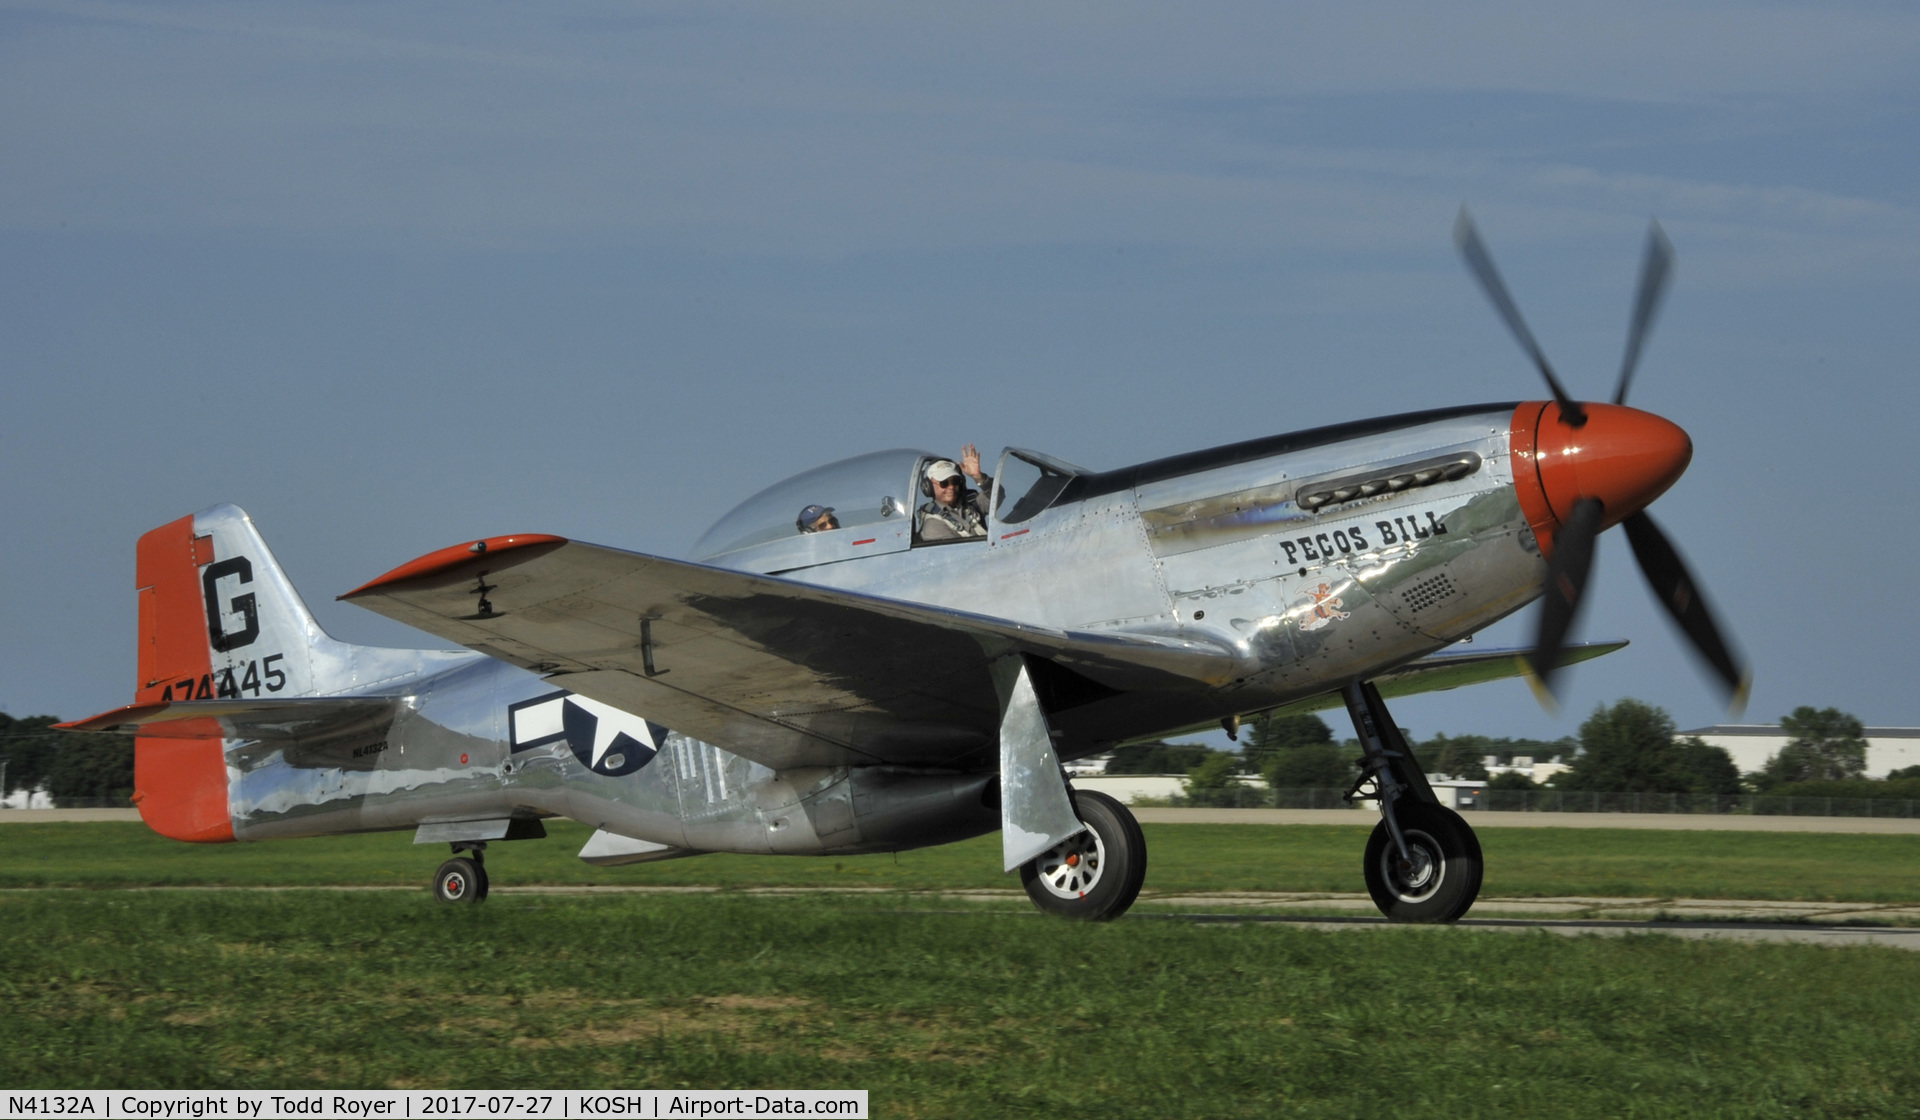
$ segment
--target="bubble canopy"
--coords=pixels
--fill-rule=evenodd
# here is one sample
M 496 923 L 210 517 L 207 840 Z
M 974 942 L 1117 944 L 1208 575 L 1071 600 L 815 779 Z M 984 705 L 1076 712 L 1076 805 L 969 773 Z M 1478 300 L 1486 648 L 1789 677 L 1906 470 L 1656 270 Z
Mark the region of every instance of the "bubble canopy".
M 772 540 L 799 536 L 798 516 L 809 504 L 831 507 L 842 531 L 910 517 L 919 500 L 915 486 L 915 471 L 921 462 L 943 456 L 906 447 L 866 454 L 817 467 L 777 483 L 746 499 L 714 524 L 693 547 L 692 558 L 701 562 Z

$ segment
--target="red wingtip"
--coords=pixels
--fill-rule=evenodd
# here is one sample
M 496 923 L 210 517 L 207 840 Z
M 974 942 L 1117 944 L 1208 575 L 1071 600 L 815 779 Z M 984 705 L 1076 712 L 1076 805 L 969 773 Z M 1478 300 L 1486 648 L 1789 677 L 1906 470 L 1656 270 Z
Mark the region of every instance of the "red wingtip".
M 337 598 L 345 600 L 398 583 L 439 574 L 471 562 L 503 552 L 541 545 L 556 545 L 568 543 L 565 537 L 542 534 L 520 534 L 467 542 L 435 551 L 398 567 Z

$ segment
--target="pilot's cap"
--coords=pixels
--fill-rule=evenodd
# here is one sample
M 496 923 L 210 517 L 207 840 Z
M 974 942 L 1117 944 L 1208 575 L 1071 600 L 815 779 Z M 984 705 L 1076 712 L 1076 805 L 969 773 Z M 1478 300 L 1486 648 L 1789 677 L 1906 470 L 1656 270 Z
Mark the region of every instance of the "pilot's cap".
M 934 461 L 927 466 L 925 473 L 928 480 L 934 482 L 941 482 L 950 479 L 960 477 L 962 473 L 953 461 L 944 459 Z
M 803 508 L 798 517 L 796 523 L 803 532 L 809 530 L 823 515 L 834 513 L 834 508 L 816 504 L 811 504 Z

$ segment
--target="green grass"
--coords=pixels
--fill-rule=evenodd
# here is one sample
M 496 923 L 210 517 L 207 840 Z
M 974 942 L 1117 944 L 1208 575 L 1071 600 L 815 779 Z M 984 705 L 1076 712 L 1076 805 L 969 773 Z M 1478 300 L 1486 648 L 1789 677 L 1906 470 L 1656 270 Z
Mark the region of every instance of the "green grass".
M 1782 1117 L 1915 1115 L 1920 1096 L 1920 954 L 1881 950 L 1413 929 L 1323 932 L 1282 925 L 1201 926 L 1162 918 L 1083 927 L 1009 910 L 917 909 L 903 896 L 736 896 L 498 897 L 482 907 L 438 907 L 422 894 L 305 892 L 125 894 L 28 891 L 0 897 L 0 1083 L 8 1087 L 555 1087 L 868 1088 L 877 1117 L 1114 1116 Z
M 1480 832 L 1487 865 L 1483 894 L 1490 896 L 1588 895 L 1920 903 L 1920 835 L 1497 828 Z M 442 845 L 414 846 L 407 832 L 249 844 L 185 845 L 161 838 L 137 823 L 0 824 L 0 887 L 187 885 L 423 885 L 448 850 Z M 718 855 L 620 868 L 592 868 L 575 858 L 590 830 L 573 822 L 551 821 L 547 840 L 494 845 L 487 861 L 496 884 L 631 884 L 745 886 L 870 886 L 908 889 L 1015 888 L 1017 881 L 1000 873 L 998 834 L 940 848 L 881 856 L 805 858 Z M 1360 862 L 1367 826 L 1149 825 L 1149 893 L 1233 890 L 1362 892 Z

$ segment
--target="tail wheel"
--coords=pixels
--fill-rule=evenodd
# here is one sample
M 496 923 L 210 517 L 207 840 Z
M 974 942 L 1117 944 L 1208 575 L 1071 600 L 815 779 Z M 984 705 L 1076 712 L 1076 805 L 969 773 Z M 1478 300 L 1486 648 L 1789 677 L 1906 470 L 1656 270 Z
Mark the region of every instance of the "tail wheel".
M 1147 863 L 1146 843 L 1137 821 L 1126 807 L 1110 796 L 1090 791 L 1073 792 L 1074 811 L 1087 828 L 1019 868 L 1023 886 L 1033 903 L 1044 912 L 1079 920 L 1104 921 L 1119 917 L 1133 904 L 1143 884 Z
M 1461 918 L 1473 904 L 1481 885 L 1483 865 L 1480 847 L 1471 827 L 1456 812 L 1441 806 L 1401 802 L 1396 808 L 1396 820 L 1407 845 L 1408 858 L 1403 861 L 1384 819 L 1375 828 L 1366 847 L 1364 874 L 1369 893 L 1382 913 L 1391 921 L 1415 923 L 1447 923 Z
M 486 897 L 488 886 L 487 877 L 483 867 L 470 859 L 462 857 L 447 860 L 439 868 L 434 879 L 434 894 L 439 901 L 451 903 L 478 903 Z

